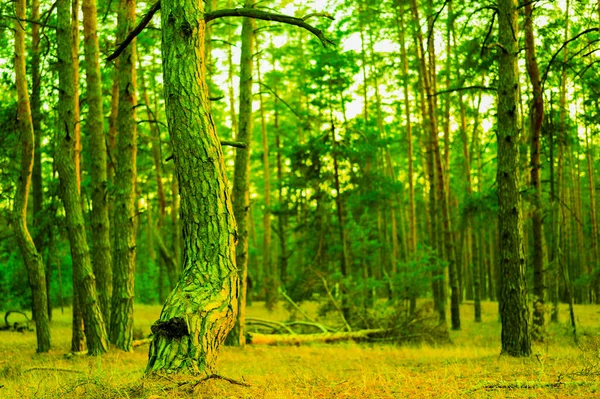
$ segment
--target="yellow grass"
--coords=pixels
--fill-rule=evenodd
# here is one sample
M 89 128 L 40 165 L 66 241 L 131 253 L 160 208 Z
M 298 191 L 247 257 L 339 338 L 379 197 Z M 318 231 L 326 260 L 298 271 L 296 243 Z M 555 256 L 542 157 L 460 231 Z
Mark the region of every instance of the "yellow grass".
M 136 348 L 134 353 L 112 352 L 102 357 L 67 357 L 70 339 L 70 318 L 56 310 L 52 328 L 54 350 L 49 354 L 35 354 L 35 333 L 0 332 L 0 398 L 277 398 L 561 398 L 565 397 L 600 398 L 600 339 L 598 335 L 598 306 L 575 306 L 582 338 L 579 346 L 572 344 L 566 324 L 566 307 L 561 308 L 561 324 L 550 327 L 550 336 L 547 344 L 534 346 L 535 355 L 527 359 L 517 359 L 499 356 L 499 342 L 500 326 L 497 315 L 497 303 L 483 303 L 483 324 L 472 323 L 473 305 L 467 302 L 462 307 L 463 331 L 451 333 L 453 345 L 438 347 L 402 347 L 348 343 L 311 345 L 299 347 L 272 347 L 222 348 L 218 364 L 219 375 L 248 383 L 250 387 L 238 386 L 223 380 L 213 379 L 198 384 L 190 383 L 178 387 L 176 383 L 190 380 L 173 377 L 168 379 L 150 380 L 142 378 L 147 358 L 147 347 Z M 160 307 L 137 305 L 135 325 L 146 333 L 160 311 Z M 249 307 L 248 316 L 284 321 L 289 315 L 282 307 L 270 315 L 261 303 Z M 314 304 L 304 305 L 307 312 L 314 313 Z

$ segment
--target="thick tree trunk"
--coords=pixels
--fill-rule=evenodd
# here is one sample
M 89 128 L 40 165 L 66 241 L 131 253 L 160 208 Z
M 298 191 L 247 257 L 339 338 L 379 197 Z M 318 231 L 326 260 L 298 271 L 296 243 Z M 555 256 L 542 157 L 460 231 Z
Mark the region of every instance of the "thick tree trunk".
M 512 356 L 529 356 L 531 352 L 531 343 L 529 333 L 529 310 L 527 304 L 525 269 L 525 257 L 523 247 L 523 230 L 521 216 L 521 197 L 519 185 L 519 115 L 517 107 L 518 79 L 517 61 L 518 45 L 518 22 L 517 0 L 498 0 L 499 35 L 499 73 L 498 96 L 498 130 L 497 134 L 498 150 L 497 182 L 498 188 L 499 259 L 500 313 L 502 324 L 502 353 Z
M 217 351 L 235 322 L 237 310 L 238 274 L 235 264 L 236 225 L 230 199 L 222 152 L 210 112 L 210 106 L 205 77 L 204 42 L 205 25 L 203 3 L 192 0 L 162 0 L 162 48 L 166 109 L 174 160 L 181 190 L 181 216 L 183 224 L 183 274 L 176 288 L 170 295 L 161 313 L 160 320 L 153 325 L 154 339 L 150 347 L 146 373 L 163 373 L 174 372 L 204 375 L 214 372 Z
M 132 351 L 133 331 L 133 310 L 136 249 L 136 230 L 135 187 L 137 175 L 136 167 L 137 139 L 137 125 L 135 120 L 136 92 L 136 72 L 135 68 L 136 52 L 135 40 L 123 52 L 120 57 L 118 66 L 119 88 L 119 103 L 117 123 L 118 138 L 117 149 L 117 155 L 118 163 L 116 173 L 115 190 L 114 239 L 114 255 L 113 264 L 114 282 L 112 302 L 112 311 L 110 327 L 110 338 L 117 348 L 126 351 Z M 135 0 L 120 0 L 118 23 L 118 38 L 125 38 L 135 24 Z
M 87 118 L 87 127 L 90 138 L 91 169 L 92 185 L 92 209 L 91 213 L 92 239 L 92 255 L 94 271 L 96 278 L 99 301 L 104 320 L 110 320 L 110 311 L 112 291 L 112 256 L 110 242 L 110 229 L 108 203 L 107 160 L 107 151 L 104 130 L 104 120 L 102 90 L 102 79 L 99 62 L 99 47 L 97 27 L 97 11 L 96 0 L 87 0 L 82 3 L 83 17 L 85 58 L 86 62 L 87 94 L 87 99 L 89 110 Z
M 95 284 L 95 279 L 92 269 L 90 253 L 86 237 L 85 226 L 77 183 L 77 177 L 74 159 L 75 132 L 73 74 L 71 14 L 68 0 L 59 0 L 57 4 L 58 16 L 57 42 L 58 52 L 60 94 L 59 99 L 59 118 L 64 123 L 59 124 L 58 142 L 55 157 L 60 180 L 60 193 L 64 206 L 73 262 L 74 286 L 79 287 L 79 303 L 83 316 L 89 354 L 99 354 L 104 352 L 108 349 L 106 330 L 99 304 Z
M 36 248 L 27 226 L 27 206 L 29 193 L 31 185 L 32 170 L 34 162 L 34 132 L 26 78 L 25 37 L 24 24 L 17 20 L 14 24 L 15 37 L 14 42 L 15 57 L 14 62 L 18 101 L 17 108 L 17 124 L 20 135 L 21 154 L 19 175 L 13 205 L 13 229 L 26 266 L 33 304 L 33 316 L 36 326 L 37 352 L 46 352 L 50 350 L 50 335 L 47 302 L 47 295 L 44 265 L 41 257 Z M 17 0 L 15 6 L 17 19 L 26 19 L 26 7 L 25 0 Z

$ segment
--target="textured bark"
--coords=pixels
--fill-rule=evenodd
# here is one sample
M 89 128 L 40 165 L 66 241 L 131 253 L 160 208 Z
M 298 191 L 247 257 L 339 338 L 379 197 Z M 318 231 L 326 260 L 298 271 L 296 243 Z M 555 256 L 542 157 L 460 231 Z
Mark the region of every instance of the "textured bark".
M 21 155 L 19 175 L 16 188 L 13 205 L 13 229 L 26 266 L 33 304 L 33 315 L 36 326 L 37 352 L 46 352 L 50 350 L 50 337 L 45 272 L 42 258 L 36 248 L 27 226 L 27 207 L 34 161 L 34 135 L 33 124 L 26 78 L 25 35 L 24 24 L 15 20 L 14 27 L 15 36 L 14 43 L 15 59 L 14 59 L 16 83 L 18 100 L 17 109 L 17 125 L 20 136 Z M 17 0 L 15 6 L 15 13 L 17 18 L 26 19 L 26 10 L 25 0 Z
M 518 24 L 517 19 L 518 13 L 516 0 L 498 0 L 499 36 L 499 67 L 497 136 L 498 148 L 497 180 L 498 188 L 499 266 L 500 315 L 502 322 L 501 340 L 502 344 L 502 353 L 512 356 L 528 356 L 532 353 L 529 332 L 529 310 L 527 304 L 525 269 L 525 259 L 523 247 L 523 230 L 521 216 L 521 197 L 519 183 L 519 115 L 517 107 L 518 79 L 517 59 L 518 47 L 517 34 Z
M 153 325 L 154 339 L 150 347 L 146 373 L 171 372 L 205 375 L 214 372 L 217 351 L 235 322 L 237 310 L 238 272 L 235 265 L 235 253 L 236 229 L 221 148 L 210 112 L 204 55 L 204 32 L 205 28 L 203 3 L 192 0 L 162 0 L 162 48 L 166 110 L 174 159 L 181 190 L 181 217 L 183 224 L 183 274 L 176 288 L 170 295 L 161 313 L 160 320 Z
M 74 156 L 78 191 L 81 192 L 81 153 L 82 149 L 81 138 L 80 108 L 79 97 L 79 82 L 80 78 L 79 65 L 79 46 L 80 42 L 79 29 L 79 0 L 72 0 L 72 9 L 71 13 L 72 17 L 72 47 L 73 73 L 74 87 L 73 85 L 74 106 L 73 111 L 75 120 L 74 133 L 75 142 L 74 147 Z
M 545 307 L 545 251 L 543 227 L 543 216 L 540 149 L 541 130 L 544 117 L 544 102 L 538 64 L 536 59 L 536 55 L 532 4 L 525 4 L 525 39 L 527 71 L 533 88 L 533 100 L 530 111 L 531 155 L 530 170 L 531 185 L 533 192 L 532 201 L 533 249 L 533 257 L 532 261 L 534 274 L 533 285 L 534 302 L 533 307 L 533 323 L 532 338 L 538 341 L 544 341 Z
M 59 0 L 57 4 L 58 16 L 57 38 L 60 92 L 59 99 L 59 116 L 60 120 L 55 160 L 60 179 L 59 189 L 66 216 L 66 224 L 69 236 L 74 273 L 74 286 L 79 287 L 79 302 L 84 321 L 89 354 L 99 354 L 104 352 L 108 349 L 106 329 L 98 301 L 95 284 L 95 279 L 92 269 L 90 253 L 86 237 L 85 226 L 77 183 L 77 175 L 74 160 L 75 130 L 74 105 L 71 13 L 68 0 Z
M 240 67 L 239 96 L 239 128 L 236 140 L 248 143 L 248 149 L 237 149 L 234 169 L 233 188 L 233 211 L 238 225 L 237 232 L 238 240 L 236 248 L 236 263 L 239 275 L 239 289 L 237 299 L 238 311 L 236 321 L 227 344 L 238 346 L 245 346 L 245 335 L 244 331 L 247 285 L 249 246 L 249 211 L 250 205 L 249 194 L 250 172 L 250 160 L 253 122 L 252 117 L 252 92 L 254 41 L 255 21 L 249 18 L 244 18 L 242 25 L 242 41 Z
M 117 157 L 118 161 L 115 180 L 115 209 L 113 229 L 114 229 L 113 290 L 110 329 L 110 338 L 117 348 L 126 351 L 132 351 L 133 331 L 133 316 L 134 280 L 136 249 L 136 234 L 135 185 L 136 179 L 137 125 L 135 119 L 136 93 L 136 73 L 135 69 L 136 49 L 135 40 L 123 52 L 119 60 L 118 68 L 119 86 L 119 103 L 117 123 L 118 138 L 117 147 Z M 117 37 L 125 39 L 135 22 L 135 0 L 120 0 Z
M 97 11 L 96 0 L 87 0 L 82 3 L 83 16 L 84 46 L 86 65 L 87 99 L 89 110 L 87 118 L 87 132 L 90 136 L 91 171 L 92 183 L 92 208 L 91 212 L 92 240 L 92 254 L 94 273 L 96 278 L 99 301 L 104 320 L 110 320 L 110 307 L 112 292 L 112 256 L 110 242 L 110 230 L 108 204 L 107 157 L 107 150 L 104 129 L 104 120 L 102 90 L 102 79 L 99 62 L 99 47 L 97 27 Z

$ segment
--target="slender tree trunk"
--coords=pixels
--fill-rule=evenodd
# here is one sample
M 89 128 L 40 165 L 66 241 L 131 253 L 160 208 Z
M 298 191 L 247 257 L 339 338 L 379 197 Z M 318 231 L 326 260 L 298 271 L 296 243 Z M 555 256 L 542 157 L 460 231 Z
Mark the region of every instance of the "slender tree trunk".
M 265 208 L 263 214 L 263 267 L 266 273 L 265 283 L 266 283 L 265 291 L 266 295 L 266 306 L 268 310 L 273 310 L 277 303 L 278 277 L 276 263 L 272 262 L 271 255 L 271 186 L 269 156 L 269 146 L 263 96 L 260 89 L 259 96 L 261 123 L 261 132 L 263 156 L 264 202 Z M 260 57 L 256 56 L 256 67 L 258 82 L 262 83 L 260 67 Z
M 133 312 L 134 284 L 136 249 L 136 235 L 135 184 L 137 176 L 136 167 L 137 133 L 137 125 L 135 119 L 136 93 L 136 48 L 134 40 L 123 52 L 119 60 L 119 104 L 117 124 L 118 135 L 117 152 L 118 163 L 116 173 L 115 190 L 114 243 L 114 282 L 112 302 L 112 313 L 110 327 L 110 338 L 117 348 L 126 351 L 132 351 L 133 333 Z M 121 0 L 119 5 L 118 26 L 118 37 L 125 38 L 135 24 L 135 0 Z
M 451 312 L 452 330 L 460 330 L 460 296 L 457 267 L 455 256 L 454 236 L 451 229 L 448 199 L 448 193 L 445 184 L 444 171 L 438 137 L 438 131 L 436 117 L 436 109 L 433 92 L 435 85 L 435 81 L 429 77 L 432 70 L 427 68 L 425 64 L 423 38 L 420 29 L 417 29 L 417 38 L 422 56 L 421 59 L 421 70 L 425 72 L 422 77 L 426 96 L 428 112 L 428 128 L 432 145 L 436 171 L 436 181 L 435 190 L 441 206 L 441 210 L 443 227 L 443 239 L 445 255 L 447 261 L 450 278 L 451 296 Z M 416 0 L 412 0 L 412 11 L 415 22 L 419 22 L 419 15 Z M 435 57 L 431 53 L 429 57 Z
M 525 269 L 525 257 L 523 247 L 523 231 L 521 215 L 521 198 L 519 184 L 519 115 L 517 104 L 518 82 L 517 78 L 518 28 L 518 12 L 516 0 L 498 0 L 499 37 L 499 47 L 498 120 L 498 166 L 497 170 L 498 202 L 500 293 L 500 314 L 502 322 L 502 353 L 512 356 L 529 356 L 531 352 L 531 343 L 529 333 L 529 310 L 527 304 Z
M 284 194 L 284 187 L 283 152 L 283 147 L 281 141 L 281 130 L 279 124 L 279 101 L 277 91 L 278 81 L 274 89 L 274 108 L 275 113 L 274 120 L 274 128 L 276 136 L 277 160 L 277 179 L 278 201 L 278 212 L 277 216 L 278 220 L 279 252 L 279 276 L 280 282 L 285 290 L 289 278 L 288 265 L 287 233 L 288 217 L 288 210 L 287 199 Z M 275 60 L 273 60 L 273 65 L 275 65 Z
M 236 141 L 247 143 L 248 147 L 244 149 L 237 147 L 234 170 L 233 193 L 233 211 L 238 225 L 237 230 L 236 263 L 238 269 L 239 287 L 237 302 L 238 311 L 236 321 L 227 343 L 231 345 L 240 346 L 245 346 L 245 319 L 249 250 L 249 214 L 250 202 L 249 195 L 250 173 L 250 160 L 253 124 L 252 105 L 252 93 L 254 40 L 256 25 L 254 19 L 244 18 L 242 25 L 242 42 L 240 66 L 239 128 Z M 252 6 L 252 2 L 246 2 L 246 6 Z
M 14 62 L 18 101 L 17 108 L 17 124 L 20 135 L 21 154 L 19 175 L 13 205 L 13 229 L 26 266 L 33 304 L 32 312 L 36 326 L 37 352 L 48 352 L 51 346 L 47 300 L 46 280 L 44 266 L 42 259 L 36 248 L 27 226 L 27 207 L 34 161 L 34 132 L 26 78 L 25 35 L 24 24 L 16 19 L 14 26 L 15 35 L 14 44 L 15 57 Z M 15 14 L 17 19 L 26 19 L 26 0 L 17 0 L 15 6 Z
M 591 270 L 595 269 L 600 258 L 599 254 L 598 233 L 596 209 L 595 188 L 595 183 L 594 179 L 595 175 L 594 166 L 594 156 L 590 141 L 589 132 L 586 126 L 586 151 L 587 169 L 590 204 L 590 222 L 592 235 L 591 238 L 591 252 L 592 264 L 590 268 Z
M 74 112 L 75 106 L 73 70 L 71 13 L 68 0 L 57 0 L 58 20 L 57 38 L 60 92 L 59 99 L 59 118 L 62 122 L 59 126 L 58 144 L 56 150 L 56 164 L 60 179 L 60 192 L 64 206 L 73 262 L 74 278 L 74 287 L 79 287 L 79 301 L 84 321 L 89 354 L 97 354 L 105 352 L 108 348 L 106 330 L 96 291 L 95 278 L 92 269 L 89 247 L 87 242 L 83 215 L 77 181 L 77 176 L 74 159 L 75 145 L 74 135 L 76 122 Z
M 92 201 L 93 205 L 91 213 L 92 237 L 92 254 L 94 273 L 96 278 L 99 301 L 104 320 L 110 320 L 110 305 L 112 293 L 112 256 L 110 242 L 110 229 L 108 203 L 107 160 L 107 151 L 104 131 L 102 85 L 102 79 L 99 62 L 99 47 L 97 27 L 97 13 L 96 0 L 87 0 L 82 3 L 83 17 L 85 58 L 86 62 L 87 98 L 89 110 L 87 120 L 87 127 L 90 138 L 91 170 L 92 182 Z
M 534 296 L 533 313 L 533 327 L 532 336 L 535 341 L 544 341 L 545 307 L 545 251 L 543 227 L 543 217 L 540 148 L 541 131 L 544 115 L 544 108 L 542 88 L 538 64 L 536 58 L 535 40 L 533 24 L 533 8 L 531 3 L 525 5 L 525 40 L 527 69 L 533 90 L 533 100 L 530 113 L 531 153 L 531 184 L 533 192 L 532 201 L 533 251 L 533 257 L 532 261 L 534 270 L 533 289 Z
M 81 128 L 79 96 L 79 82 L 80 78 L 79 65 L 79 47 L 80 43 L 79 26 L 79 0 L 72 0 L 72 8 L 71 12 L 72 18 L 72 48 L 74 91 L 74 107 L 73 111 L 75 120 L 74 134 L 75 140 L 74 156 L 77 179 L 78 191 L 81 192 L 81 153 L 82 149 L 81 138 Z
M 210 112 L 204 54 L 204 32 L 205 28 L 203 3 L 192 0 L 162 0 L 162 47 L 166 109 L 174 160 L 181 187 L 181 213 L 183 225 L 184 269 L 180 281 L 167 300 L 159 320 L 153 326 L 154 338 L 150 346 L 147 373 L 160 373 L 176 372 L 203 375 L 214 373 L 217 351 L 235 322 L 237 311 L 238 273 L 235 262 L 236 225 L 230 197 L 221 148 Z M 252 27 L 248 25 L 245 30 L 252 32 Z
M 44 264 L 45 250 L 47 246 L 47 236 L 48 222 L 44 220 L 43 205 L 44 201 L 41 154 L 42 132 L 41 125 L 42 117 L 40 92 L 41 94 L 40 47 L 40 25 L 36 24 L 31 24 L 31 75 L 32 79 L 31 90 L 31 111 L 33 124 L 34 138 L 34 157 L 32 175 L 33 225 L 34 225 L 33 240 L 36 248 Z M 49 320 L 52 320 L 52 307 L 50 295 L 51 271 L 51 264 L 46 261 L 45 268 L 45 281 L 47 296 L 47 310 Z M 31 19 L 37 22 L 40 18 L 40 4 L 39 0 L 31 0 Z

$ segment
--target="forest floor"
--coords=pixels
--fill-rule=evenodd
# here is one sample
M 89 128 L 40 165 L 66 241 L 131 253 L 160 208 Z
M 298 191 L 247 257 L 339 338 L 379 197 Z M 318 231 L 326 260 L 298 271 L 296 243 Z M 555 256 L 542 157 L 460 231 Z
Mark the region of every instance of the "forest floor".
M 284 347 L 262 346 L 248 346 L 244 349 L 225 347 L 219 352 L 218 371 L 220 375 L 248 383 L 249 387 L 232 384 L 225 380 L 215 379 L 179 386 L 174 379 L 150 380 L 142 378 L 147 359 L 147 346 L 135 348 L 134 354 L 115 351 L 101 357 L 68 356 L 71 320 L 68 316 L 70 309 L 55 310 L 52 328 L 54 350 L 48 354 L 35 354 L 35 333 L 0 332 L 0 398 L 208 398 L 528 398 L 600 398 L 600 306 L 575 306 L 581 343 L 573 344 L 567 321 L 567 306 L 561 306 L 561 323 L 550 326 L 547 344 L 534 346 L 532 357 L 518 359 L 500 356 L 500 326 L 497 313 L 497 303 L 487 302 L 483 304 L 483 323 L 473 323 L 473 302 L 465 302 L 461 307 L 463 324 L 462 331 L 450 332 L 453 344 L 436 347 L 425 345 L 402 347 L 380 344 L 339 343 Z M 135 315 L 135 326 L 147 332 L 160 313 L 160 306 L 137 305 Z M 248 309 L 248 316 L 276 320 L 284 320 L 289 316 L 284 307 L 269 314 L 261 303 L 256 303 Z

